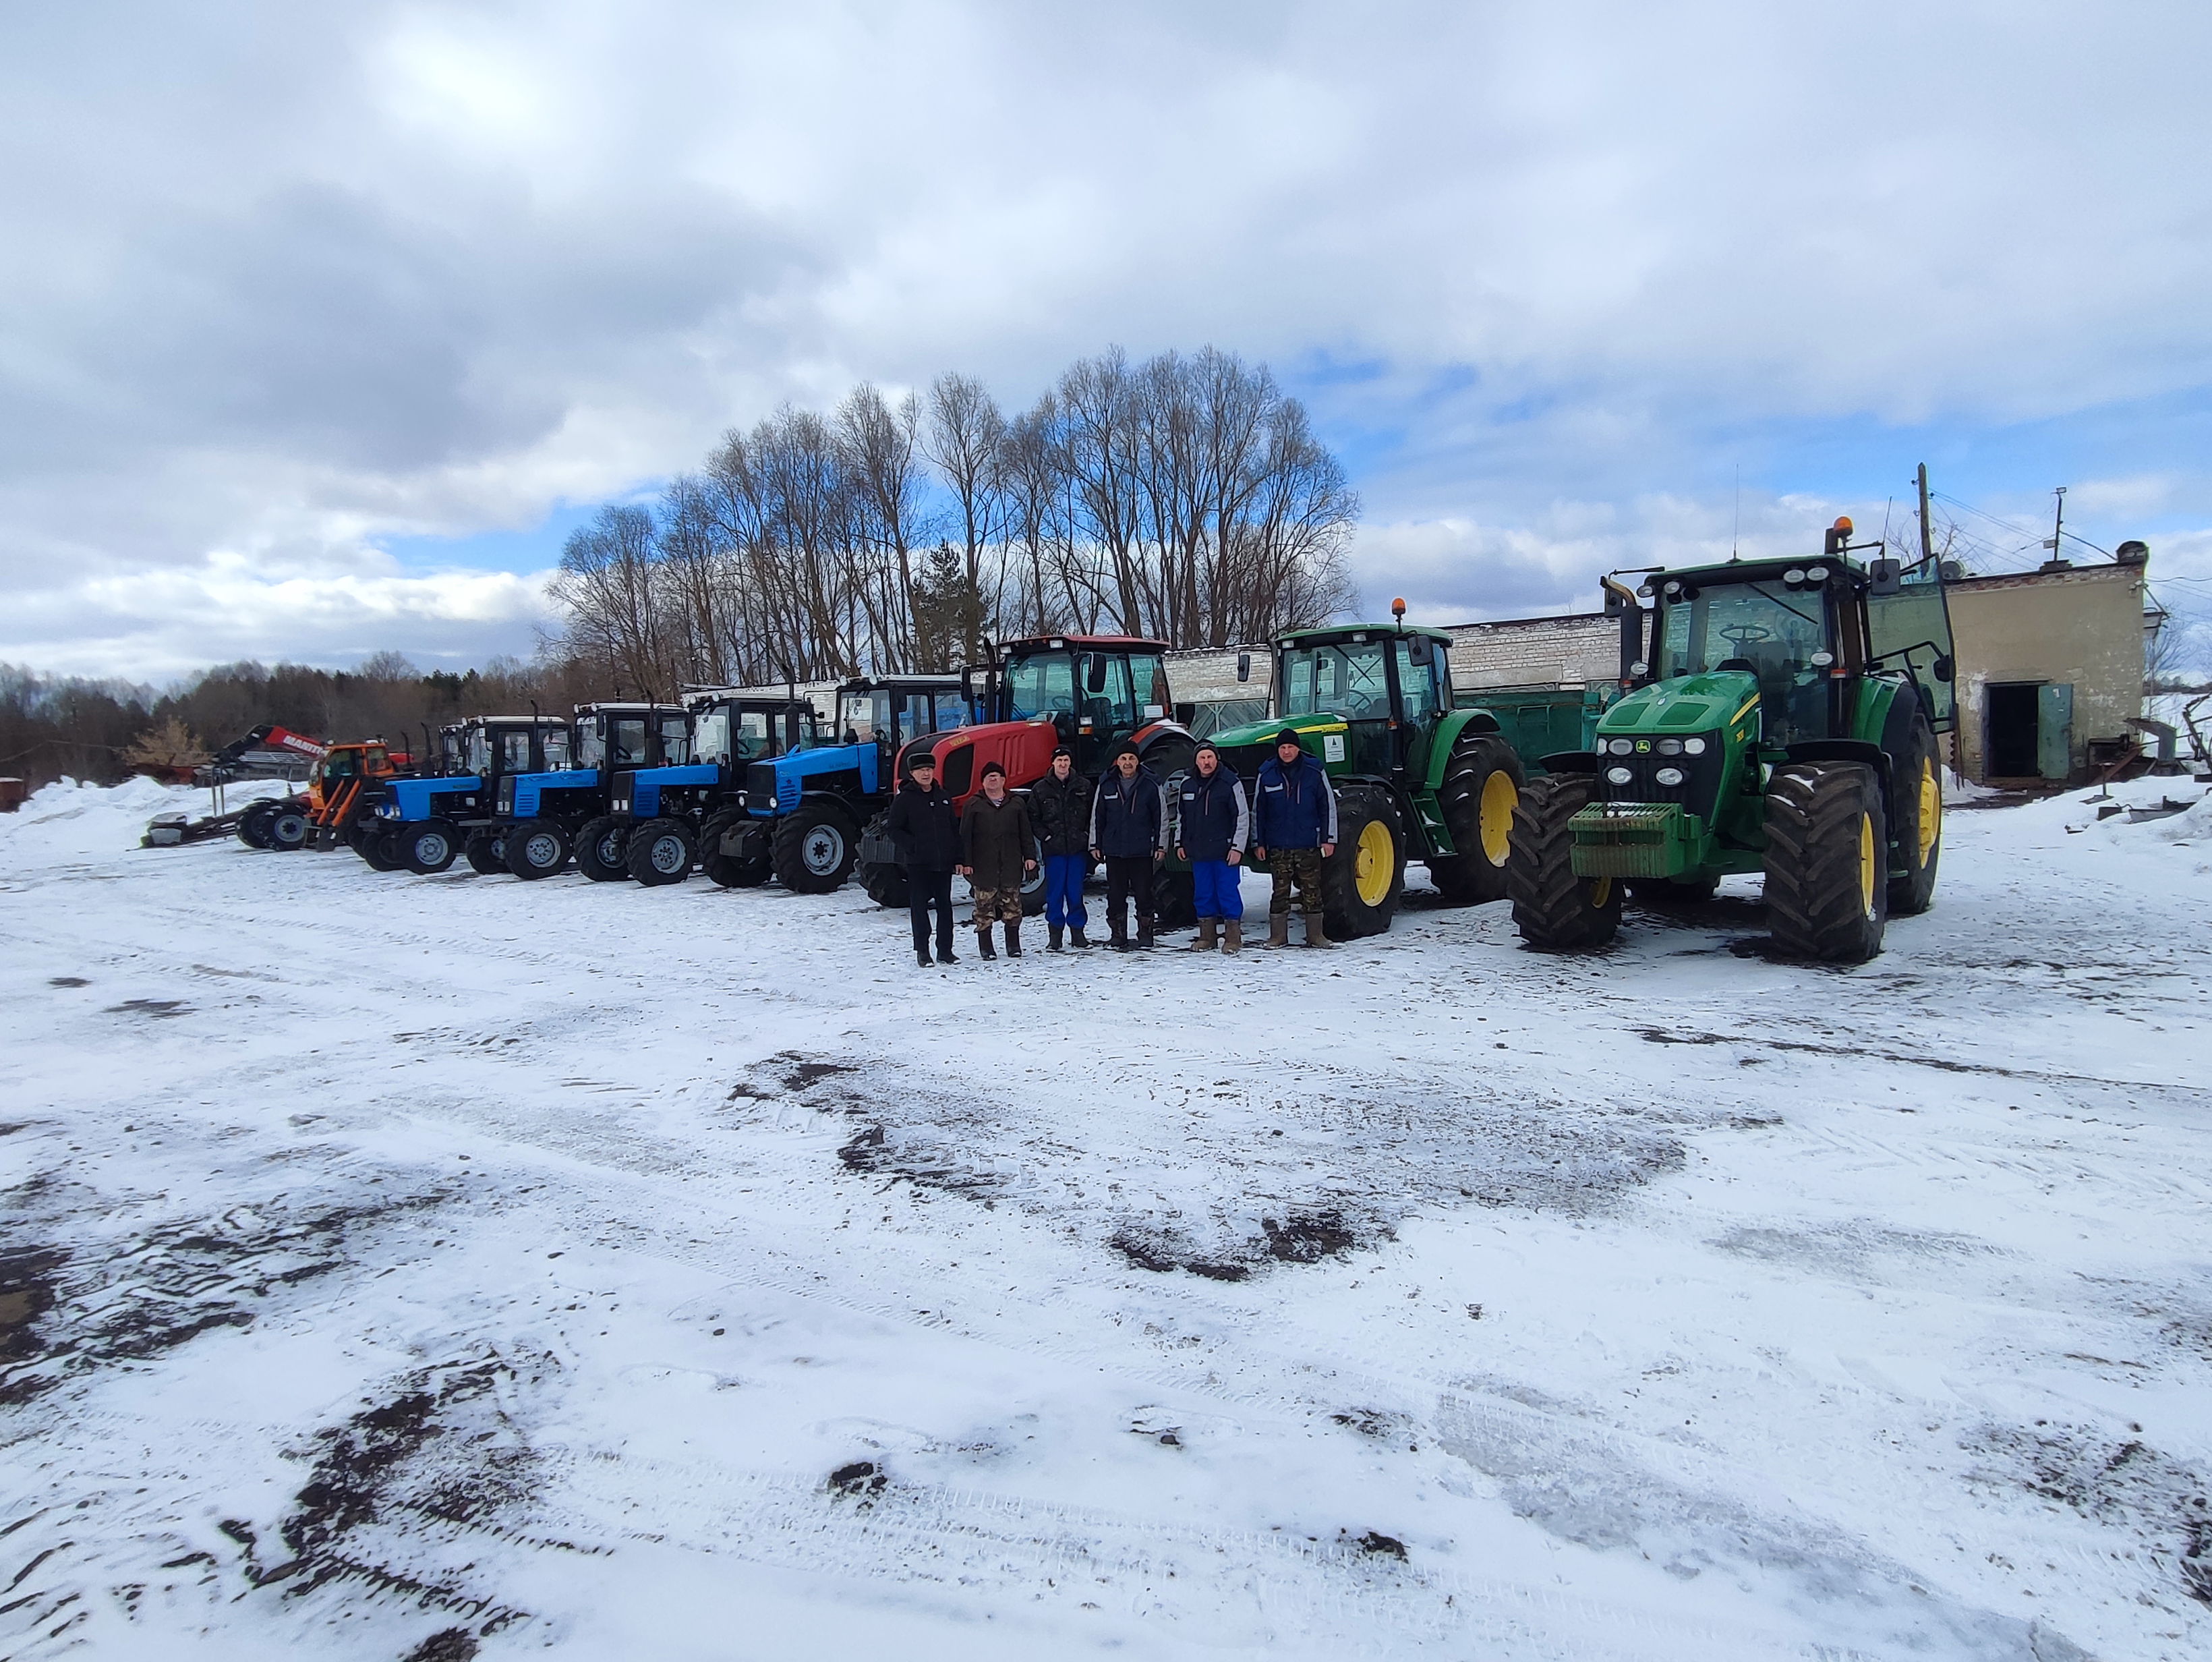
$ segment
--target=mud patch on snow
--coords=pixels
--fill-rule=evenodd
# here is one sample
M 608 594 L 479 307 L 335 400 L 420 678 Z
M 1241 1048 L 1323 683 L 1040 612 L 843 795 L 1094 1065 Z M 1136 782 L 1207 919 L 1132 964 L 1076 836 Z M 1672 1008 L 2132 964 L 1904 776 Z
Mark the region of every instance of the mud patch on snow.
M 183 1001 L 133 998 L 106 1008 L 106 1014 L 132 1014 L 155 1020 L 177 1018 L 190 1013 L 191 1008 Z
M 2205 1473 L 2153 1450 L 2137 1436 L 2118 1440 L 2086 1426 L 1990 1427 L 1969 1448 L 2002 1460 L 2004 1465 L 1975 1474 L 1979 1481 L 2023 1488 L 2127 1536 L 2170 1590 L 2212 1606 L 2212 1486 Z
M 926 1139 L 902 1137 L 893 1139 L 884 1126 L 872 1123 L 838 1149 L 838 1160 L 851 1172 L 909 1182 L 917 1187 L 969 1195 L 987 1193 L 1000 1186 L 997 1173 L 977 1170 L 962 1162 L 933 1158 Z

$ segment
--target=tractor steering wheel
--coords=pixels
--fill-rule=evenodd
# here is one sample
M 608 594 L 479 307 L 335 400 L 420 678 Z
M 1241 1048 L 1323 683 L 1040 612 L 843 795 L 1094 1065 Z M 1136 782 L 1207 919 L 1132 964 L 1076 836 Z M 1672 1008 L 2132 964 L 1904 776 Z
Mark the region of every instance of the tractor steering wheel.
M 1770 641 L 1776 638 L 1772 630 L 1765 626 L 1753 624 L 1741 624 L 1723 626 L 1718 632 L 1732 644 L 1740 648 L 1753 642 Z

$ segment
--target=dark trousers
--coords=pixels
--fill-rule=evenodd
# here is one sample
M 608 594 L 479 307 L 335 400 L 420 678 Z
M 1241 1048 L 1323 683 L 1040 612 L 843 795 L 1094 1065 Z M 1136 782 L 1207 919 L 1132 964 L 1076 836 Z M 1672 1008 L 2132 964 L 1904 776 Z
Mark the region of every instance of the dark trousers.
M 1106 916 L 1111 938 L 1126 938 L 1123 908 L 1125 898 L 1133 898 L 1140 929 L 1148 929 L 1154 916 L 1153 892 L 1153 870 L 1155 862 L 1149 855 L 1129 857 L 1109 855 L 1105 857 L 1107 884 Z
M 928 950 L 931 936 L 930 907 L 936 907 L 935 948 L 939 958 L 951 956 L 953 939 L 953 917 L 951 889 L 953 874 L 951 870 L 909 868 L 908 873 L 910 916 L 914 947 L 918 954 Z

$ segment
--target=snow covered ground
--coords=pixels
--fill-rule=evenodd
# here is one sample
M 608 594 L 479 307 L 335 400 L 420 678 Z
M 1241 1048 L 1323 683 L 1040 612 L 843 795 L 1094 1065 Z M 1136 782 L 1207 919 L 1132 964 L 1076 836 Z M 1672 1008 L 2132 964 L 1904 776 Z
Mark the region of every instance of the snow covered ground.
M 1751 881 L 1680 922 L 1636 915 L 1605 956 L 1550 959 L 1518 950 L 1504 906 L 1454 911 L 1417 892 L 1390 936 L 1330 953 L 1044 957 L 918 972 L 896 918 L 862 897 L 372 874 L 351 855 L 134 847 L 145 819 L 192 793 L 48 789 L 0 825 L 0 1187 L 1 1653 L 164 1657 L 950 1657 L 2019 1658 L 2194 1658 L 2212 1641 L 2212 1103 L 2205 1075 L 2212 807 L 2137 825 L 2080 801 L 1954 813 L 1936 910 L 1893 925 L 1885 956 L 1848 972 L 1767 961 Z M 2148 780 L 2124 801 L 2199 788 Z

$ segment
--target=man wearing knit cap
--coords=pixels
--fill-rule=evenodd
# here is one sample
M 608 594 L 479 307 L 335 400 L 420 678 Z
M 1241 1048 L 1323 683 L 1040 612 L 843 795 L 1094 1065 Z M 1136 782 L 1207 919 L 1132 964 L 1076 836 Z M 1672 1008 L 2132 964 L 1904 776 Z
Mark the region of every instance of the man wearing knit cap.
M 1089 871 L 1090 824 L 1094 791 L 1090 780 L 1074 770 L 1073 751 L 1064 744 L 1054 750 L 1048 773 L 1030 788 L 1029 807 L 1033 825 L 1043 849 L 1046 885 L 1045 914 L 1050 953 L 1062 950 L 1063 928 L 1069 931 L 1069 944 L 1079 949 L 1091 946 L 1085 934 L 1088 919 L 1081 892 Z
M 1167 829 L 1163 794 L 1158 780 L 1142 766 L 1134 744 L 1125 740 L 1115 752 L 1113 770 L 1100 782 L 1093 802 L 1091 837 L 1092 855 L 1104 861 L 1108 880 L 1107 910 L 1110 943 L 1118 951 L 1133 950 L 1124 923 L 1124 898 L 1134 902 L 1137 929 L 1134 948 L 1150 949 L 1154 944 L 1153 868 L 1165 856 Z
M 1233 772 L 1222 765 L 1217 747 L 1207 740 L 1196 746 L 1194 773 L 1182 777 L 1179 798 L 1177 853 L 1192 865 L 1197 934 L 1190 950 L 1208 951 L 1214 947 L 1218 928 L 1223 932 L 1222 950 L 1233 954 L 1241 949 L 1242 901 L 1238 886 L 1242 852 L 1249 826 L 1244 787 Z
M 1322 862 L 1334 854 L 1338 825 L 1335 797 L 1321 763 L 1304 751 L 1298 733 L 1286 727 L 1277 734 L 1276 755 L 1262 766 L 1258 776 L 1254 831 L 1256 857 L 1269 861 L 1272 879 L 1269 947 L 1289 947 L 1289 916 L 1295 887 L 1297 905 L 1305 920 L 1305 945 L 1319 948 L 1334 946 L 1325 934 L 1321 886 Z
M 1022 888 L 1026 877 L 1036 869 L 1034 837 L 1024 800 L 1007 791 L 1004 766 L 995 760 L 984 764 L 979 794 L 969 801 L 961 816 L 960 831 L 963 859 L 960 872 L 968 878 L 974 893 L 974 915 L 981 957 L 994 959 L 991 925 L 1002 921 L 1007 956 L 1020 957 L 1019 926 L 1023 916 Z

